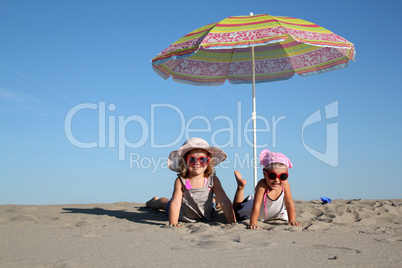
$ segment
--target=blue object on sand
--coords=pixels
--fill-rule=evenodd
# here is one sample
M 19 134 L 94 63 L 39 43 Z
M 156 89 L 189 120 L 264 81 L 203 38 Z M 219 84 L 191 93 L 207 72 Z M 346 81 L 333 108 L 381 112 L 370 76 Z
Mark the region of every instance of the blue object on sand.
M 326 197 L 321 197 L 322 202 L 325 203 L 331 203 L 331 199 Z

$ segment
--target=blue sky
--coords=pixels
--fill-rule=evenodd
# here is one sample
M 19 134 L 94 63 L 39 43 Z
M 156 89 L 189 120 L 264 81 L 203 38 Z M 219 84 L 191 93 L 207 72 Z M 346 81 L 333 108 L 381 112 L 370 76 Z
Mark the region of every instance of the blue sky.
M 294 164 L 289 179 L 294 199 L 313 200 L 326 196 L 335 199 L 378 199 L 401 198 L 402 181 L 400 160 L 402 145 L 400 64 L 400 16 L 401 1 L 331 1 L 331 5 L 318 1 L 143 1 L 13 1 L 1 0 L 0 8 L 0 204 L 38 204 L 144 202 L 153 196 L 171 196 L 175 174 L 166 167 L 166 159 L 170 152 L 179 148 L 187 137 L 199 136 L 227 152 L 228 160 L 216 169 L 228 197 L 233 198 L 236 185 L 233 175 L 235 169 L 240 170 L 249 183 L 246 190 L 249 195 L 253 190 L 252 148 L 248 143 L 253 137 L 247 130 L 252 108 L 251 85 L 234 85 L 227 83 L 218 87 L 196 87 L 162 79 L 153 71 L 150 60 L 161 51 L 187 33 L 206 24 L 219 21 L 229 16 L 255 14 L 290 16 L 308 20 L 326 28 L 354 43 L 357 51 L 357 60 L 344 69 L 303 78 L 296 76 L 286 81 L 260 84 L 256 85 L 257 128 L 267 130 L 256 135 L 259 146 L 286 154 Z M 319 114 L 322 120 L 308 121 Z

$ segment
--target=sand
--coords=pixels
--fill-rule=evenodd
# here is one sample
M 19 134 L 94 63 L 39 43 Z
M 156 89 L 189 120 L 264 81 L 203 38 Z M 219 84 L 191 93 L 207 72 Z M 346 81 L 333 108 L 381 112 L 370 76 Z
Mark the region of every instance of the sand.
M 108 204 L 30 205 L 0 205 L 0 267 L 122 267 L 294 267 L 402 267 L 402 220 L 401 199 L 385 200 L 344 200 L 340 199 L 324 205 L 321 201 L 295 201 L 297 219 L 303 223 L 302 227 L 289 226 L 281 221 L 258 224 L 262 227 L 257 230 L 245 229 L 248 221 L 225 226 L 223 214 L 219 214 L 218 222 L 184 223 L 181 229 L 166 226 L 168 222 L 163 212 L 153 209 L 146 208 L 144 204 L 127 202 Z

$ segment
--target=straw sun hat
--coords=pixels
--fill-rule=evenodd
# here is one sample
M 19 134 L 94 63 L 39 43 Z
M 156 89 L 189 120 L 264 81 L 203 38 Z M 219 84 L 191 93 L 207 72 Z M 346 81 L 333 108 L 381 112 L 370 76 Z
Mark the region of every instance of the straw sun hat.
M 182 157 L 188 152 L 194 149 L 202 149 L 209 152 L 210 156 L 214 161 L 214 166 L 225 160 L 227 156 L 224 151 L 216 147 L 211 146 L 204 140 L 200 138 L 190 138 L 177 150 L 171 152 L 168 158 L 168 167 L 173 171 L 179 172 L 179 169 Z

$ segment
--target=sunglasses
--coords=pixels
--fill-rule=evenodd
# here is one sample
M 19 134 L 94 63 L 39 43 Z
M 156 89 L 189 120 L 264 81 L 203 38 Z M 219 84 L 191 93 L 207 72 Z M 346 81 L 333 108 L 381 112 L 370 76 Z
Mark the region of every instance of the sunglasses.
M 282 173 L 278 175 L 278 174 L 272 171 L 270 172 L 265 172 L 267 176 L 270 180 L 276 180 L 274 179 L 278 178 L 282 181 L 283 181 L 287 180 L 288 176 L 288 173 Z
M 210 158 L 207 156 L 202 156 L 198 158 L 194 156 L 188 156 L 187 159 L 187 163 L 191 166 L 193 166 L 197 164 L 197 162 L 199 162 L 201 166 L 205 166 L 209 164 Z

